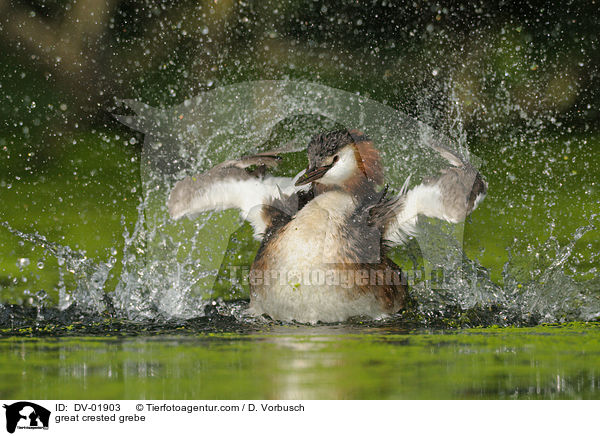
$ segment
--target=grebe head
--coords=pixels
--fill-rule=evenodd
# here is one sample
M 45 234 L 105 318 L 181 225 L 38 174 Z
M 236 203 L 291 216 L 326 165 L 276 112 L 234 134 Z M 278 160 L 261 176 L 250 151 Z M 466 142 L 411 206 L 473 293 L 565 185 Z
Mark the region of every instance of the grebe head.
M 296 185 L 302 185 L 313 182 L 323 185 L 347 187 L 351 189 L 366 183 L 376 185 L 383 184 L 383 174 L 378 151 L 374 148 L 372 143 L 363 133 L 356 130 L 337 130 L 314 136 L 308 146 L 308 154 L 309 166 L 305 173 L 297 180 Z

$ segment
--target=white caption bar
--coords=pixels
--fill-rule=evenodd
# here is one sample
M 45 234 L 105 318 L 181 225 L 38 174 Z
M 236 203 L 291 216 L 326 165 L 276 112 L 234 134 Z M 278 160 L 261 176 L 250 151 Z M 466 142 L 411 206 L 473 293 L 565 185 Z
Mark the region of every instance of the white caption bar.
M 163 435 L 184 430 L 193 434 L 235 434 L 244 435 L 261 434 L 293 435 L 380 434 L 506 435 L 518 429 L 518 434 L 576 434 L 595 429 L 594 423 L 599 401 L 308 401 L 273 401 L 261 400 L 239 401 L 181 401 L 159 400 L 95 401 L 0 400 L 3 405 L 0 434 L 12 434 L 20 436 L 39 435 L 113 436 L 138 434 Z

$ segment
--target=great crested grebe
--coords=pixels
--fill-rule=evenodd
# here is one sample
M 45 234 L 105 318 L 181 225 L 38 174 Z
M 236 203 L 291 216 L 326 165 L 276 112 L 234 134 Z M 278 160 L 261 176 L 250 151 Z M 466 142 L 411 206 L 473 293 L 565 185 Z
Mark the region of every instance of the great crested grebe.
M 407 285 L 400 268 L 385 255 L 387 249 L 405 242 L 407 235 L 414 234 L 418 214 L 457 223 L 464 220 L 486 195 L 487 187 L 480 174 L 466 161 L 446 148 L 434 147 L 451 165 L 437 176 L 409 190 L 407 180 L 398 195 L 390 196 L 385 189 L 378 190 L 384 182 L 383 169 L 378 150 L 364 134 L 356 130 L 336 130 L 314 136 L 307 147 L 309 167 L 293 178 L 269 176 L 265 170 L 277 164 L 280 152 L 267 152 L 221 163 L 205 173 L 186 178 L 177 183 L 169 196 L 168 209 L 172 218 L 191 217 L 203 211 L 238 208 L 253 227 L 255 238 L 262 242 L 250 270 L 250 312 L 257 315 L 266 314 L 274 319 L 313 323 L 318 321 L 339 322 L 360 314 L 376 318 L 395 313 L 404 307 L 407 294 Z

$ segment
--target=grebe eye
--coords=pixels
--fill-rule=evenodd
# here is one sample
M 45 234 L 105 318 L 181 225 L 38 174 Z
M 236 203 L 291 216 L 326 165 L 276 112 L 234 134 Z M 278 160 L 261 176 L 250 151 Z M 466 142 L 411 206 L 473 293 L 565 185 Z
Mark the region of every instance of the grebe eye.
M 335 155 L 333 159 L 333 162 L 331 163 L 335 163 L 339 160 L 339 156 L 337 155 Z

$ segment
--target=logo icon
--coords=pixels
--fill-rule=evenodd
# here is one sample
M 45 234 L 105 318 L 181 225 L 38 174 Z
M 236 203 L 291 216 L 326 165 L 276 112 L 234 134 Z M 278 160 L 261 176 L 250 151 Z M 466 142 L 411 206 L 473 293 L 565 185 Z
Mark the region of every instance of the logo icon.
M 6 428 L 9 433 L 14 433 L 16 428 L 23 429 L 48 429 L 50 416 L 51 412 L 43 407 L 31 402 L 21 401 L 23 402 L 17 402 L 10 405 L 2 405 L 6 410 Z

